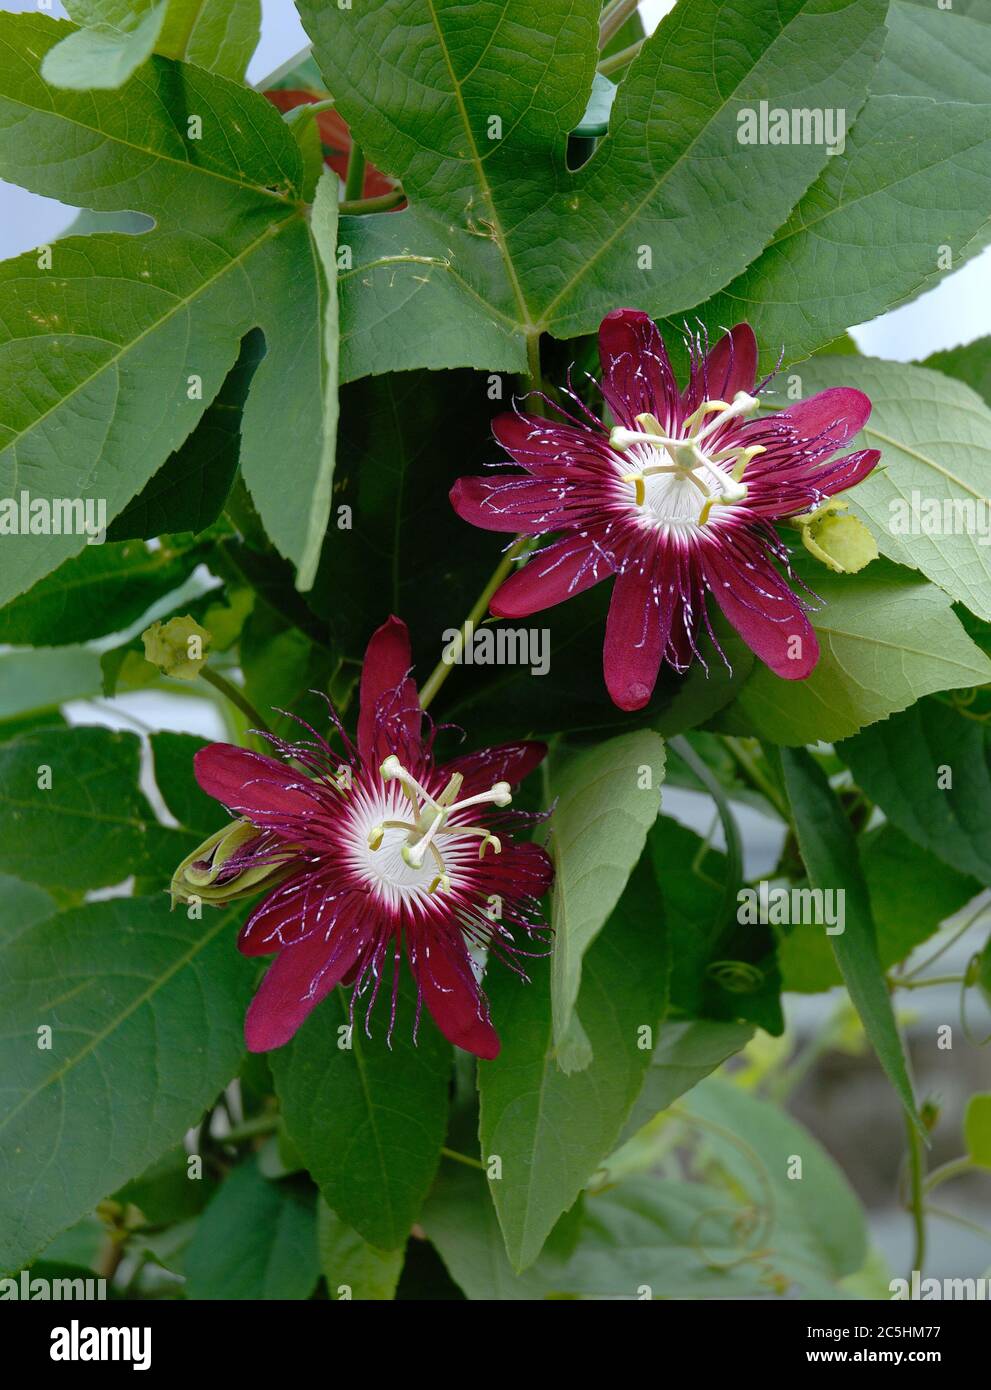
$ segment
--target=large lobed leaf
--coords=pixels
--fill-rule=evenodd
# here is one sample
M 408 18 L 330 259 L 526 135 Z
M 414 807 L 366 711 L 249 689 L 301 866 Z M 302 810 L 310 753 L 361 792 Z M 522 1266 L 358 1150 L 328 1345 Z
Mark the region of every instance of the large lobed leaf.
M 98 211 L 136 210 L 154 216 L 156 229 L 142 235 L 102 234 L 64 239 L 52 247 L 50 270 L 32 252 L 0 266 L 0 290 L 8 301 L 0 359 L 6 384 L 0 433 L 0 490 L 5 495 L 103 499 L 113 519 L 190 433 L 219 390 L 249 329 L 262 328 L 268 350 L 252 381 L 242 423 L 242 466 L 272 540 L 300 568 L 299 584 L 311 584 L 328 513 L 334 430 L 334 315 L 324 267 L 333 254 L 334 188 L 326 185 L 310 228 L 303 214 L 301 156 L 289 130 L 264 98 L 194 66 L 154 57 L 118 91 L 80 93 L 49 88 L 38 72 L 42 59 L 69 26 L 37 16 L 5 16 L 0 26 L 0 174 L 34 191 Z M 0 600 L 9 599 L 83 546 L 81 536 L 7 536 Z
M 377 166 L 402 179 L 412 206 L 400 215 L 344 221 L 341 238 L 353 253 L 353 268 L 342 277 L 345 377 L 421 365 L 525 368 L 524 340 L 545 329 L 562 338 L 590 330 L 617 303 L 632 302 L 656 315 L 682 311 L 713 293 L 754 258 L 829 158 L 824 144 L 743 145 L 737 115 L 767 97 L 780 106 L 844 108 L 851 120 L 865 98 L 883 35 L 885 0 L 788 0 L 772 5 L 683 0 L 646 43 L 616 93 L 608 135 L 581 169 L 566 168 L 567 137 L 586 109 L 597 57 L 598 0 L 552 0 L 536 9 L 524 0 L 505 0 L 467 9 L 455 0 L 392 0 L 358 11 L 302 0 L 300 12 L 337 105 Z

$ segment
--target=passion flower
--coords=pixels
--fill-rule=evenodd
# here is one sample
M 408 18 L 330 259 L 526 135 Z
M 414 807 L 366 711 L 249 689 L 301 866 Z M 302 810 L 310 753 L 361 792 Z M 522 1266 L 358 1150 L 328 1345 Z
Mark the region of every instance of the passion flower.
M 780 411 L 754 418 L 767 382 L 756 384 L 757 344 L 749 324 L 736 325 L 707 353 L 699 341 L 690 342 L 690 378 L 685 391 L 679 391 L 662 337 L 646 313 L 621 308 L 607 315 L 600 327 L 601 392 L 615 424 L 610 428 L 569 390 L 578 415 L 556 407 L 559 420 L 521 412 L 503 413 L 493 423 L 495 438 L 526 472 L 460 478 L 450 492 L 459 515 L 479 527 L 531 536 L 557 535 L 499 587 L 489 605 L 494 616 L 518 618 L 551 607 L 607 578 L 615 577 L 605 633 L 604 672 L 608 691 L 618 707 L 634 711 L 648 703 L 663 661 L 681 673 L 700 655 L 698 640 L 705 630 L 721 655 L 706 606 L 709 593 L 752 650 L 780 677 L 807 678 L 819 658 L 818 642 L 801 602 L 773 562 L 788 566 L 788 552 L 773 523 L 817 509 L 825 500 L 863 480 L 881 457 L 876 449 L 832 456 L 862 428 L 872 410 L 868 397 L 856 389 L 832 388 Z
M 250 916 L 239 935 L 238 948 L 247 955 L 277 954 L 248 1010 L 245 1032 L 249 1050 L 264 1051 L 286 1044 L 315 1006 L 338 984 L 353 985 L 352 1004 L 367 994 L 365 1024 L 391 967 L 389 1036 L 395 1022 L 401 958 L 405 954 L 418 988 L 418 1006 L 425 1004 L 445 1038 L 482 1058 L 493 1058 L 500 1047 L 478 979 L 478 954 L 487 949 L 524 974 L 519 958 L 531 953 L 517 946 L 514 933 L 532 937 L 543 929 L 539 903 L 554 875 L 547 853 L 534 843 L 514 840 L 512 831 L 535 818 L 509 809 L 513 787 L 543 759 L 547 747 L 534 741 L 507 744 L 458 757 L 438 767 L 413 679 L 408 631 L 393 617 L 372 636 L 363 664 L 356 743 L 352 743 L 331 706 L 342 752 L 305 724 L 309 736 L 295 743 L 268 736 L 283 761 L 219 742 L 195 755 L 195 774 L 202 789 L 263 835 L 266 852 L 255 837 L 244 845 L 245 866 L 257 873 L 268 857 L 282 879 Z M 223 861 L 224 880 L 235 881 L 241 867 L 237 850 Z

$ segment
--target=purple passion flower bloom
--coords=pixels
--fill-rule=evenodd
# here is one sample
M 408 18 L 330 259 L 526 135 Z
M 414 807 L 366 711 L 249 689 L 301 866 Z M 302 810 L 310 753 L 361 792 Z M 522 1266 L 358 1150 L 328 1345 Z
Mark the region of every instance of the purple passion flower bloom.
M 284 762 L 224 743 L 211 744 L 195 755 L 195 774 L 202 789 L 259 832 L 223 864 L 225 881 L 272 866 L 280 882 L 250 914 L 237 943 L 246 956 L 277 954 L 248 1010 L 245 1031 L 249 1050 L 264 1051 L 285 1045 L 313 1009 L 338 984 L 353 985 L 352 1004 L 367 993 L 366 1025 L 388 967 L 392 966 L 390 1036 L 395 1018 L 401 959 L 404 952 L 418 989 L 417 1023 L 424 1003 L 446 1039 L 482 1058 L 494 1058 L 500 1049 L 469 947 L 486 947 L 523 974 L 516 957 L 528 954 L 514 945 L 514 929 L 531 937 L 542 928 L 538 901 L 550 886 L 554 872 L 547 853 L 534 843 L 514 841 L 511 831 L 535 818 L 509 809 L 513 787 L 545 757 L 546 745 L 526 741 L 484 749 L 436 766 L 416 687 L 409 675 L 411 658 L 407 628 L 392 617 L 372 636 L 363 664 L 356 743 L 352 743 L 331 710 L 344 754 L 318 735 L 293 743 L 270 737 Z
M 600 325 L 601 392 L 615 425 L 611 429 L 570 391 L 578 416 L 557 407 L 558 420 L 517 412 L 501 414 L 493 423 L 495 438 L 524 472 L 460 478 L 450 495 L 459 516 L 482 528 L 533 536 L 556 535 L 498 588 L 489 607 L 497 617 L 518 618 L 549 608 L 607 578 L 614 577 L 604 643 L 604 681 L 617 707 L 637 711 L 649 702 L 662 661 L 683 673 L 699 655 L 698 639 L 706 631 L 718 649 L 706 601 L 709 593 L 754 653 L 782 678 L 803 680 L 815 667 L 820 650 L 804 607 L 772 562 L 788 565 L 788 552 L 773 523 L 814 511 L 827 499 L 860 483 L 881 457 L 875 449 L 834 457 L 870 417 L 871 400 L 857 389 L 837 388 L 755 419 L 765 381 L 756 387 L 757 345 L 749 324 L 736 325 L 707 352 L 692 342 L 690 380 L 680 392 L 661 335 L 646 313 L 618 308 Z

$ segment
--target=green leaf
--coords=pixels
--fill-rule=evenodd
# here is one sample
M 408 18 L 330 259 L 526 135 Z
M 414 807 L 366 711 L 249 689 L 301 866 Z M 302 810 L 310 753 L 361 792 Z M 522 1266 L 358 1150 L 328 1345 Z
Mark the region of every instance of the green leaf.
M 861 836 L 860 855 L 876 925 L 879 962 L 885 971 L 898 964 L 939 929 L 940 925 L 980 892 L 980 882 L 955 870 L 902 834 L 892 823 L 888 822 Z M 816 993 L 843 983 L 826 935 L 821 931 L 808 932 L 800 926 L 779 941 L 778 952 L 785 990 Z
M 754 1032 L 752 1025 L 689 1019 L 663 1022 L 643 1088 L 632 1111 L 622 1136 L 623 1141 L 632 1136 L 652 1118 L 698 1084 L 747 1044 Z
M 96 651 L 80 646 L 67 646 L 54 649 L 0 653 L 0 721 L 6 722 L 54 710 L 65 701 L 97 694 L 101 687 L 100 658 Z M 52 722 L 59 723 L 57 715 Z
M 551 913 L 554 942 L 552 960 L 551 999 L 558 1064 L 567 1072 L 580 1070 L 592 1061 L 587 1043 L 572 1032 L 575 1006 L 581 982 L 583 957 L 611 914 L 642 851 L 647 832 L 658 815 L 664 770 L 664 743 L 655 733 L 643 731 L 622 736 L 575 755 L 552 778 L 552 795 L 555 800 L 553 848 L 555 871 Z
M 121 882 L 130 875 L 162 874 L 164 881 L 178 862 L 197 844 L 188 834 L 160 825 L 138 785 L 141 741 L 133 734 L 91 726 L 69 729 L 53 728 L 27 733 L 0 746 L 0 868 L 28 881 L 74 888 L 97 888 Z
M 843 152 L 834 155 L 763 251 L 728 287 L 697 312 L 711 330 L 745 318 L 755 328 L 767 371 L 773 369 L 783 344 L 788 363 L 810 355 L 853 324 L 864 322 L 928 288 L 980 249 L 991 230 L 991 81 L 970 56 L 987 44 L 987 32 L 959 7 L 920 6 L 893 0 L 888 9 L 885 49 L 869 98 L 847 134 Z M 925 74 L 921 85 L 903 69 Z
M 550 972 L 540 961 L 534 965 L 532 982 L 524 988 L 512 972 L 493 968 L 485 981 L 503 1050 L 496 1060 L 479 1064 L 481 1154 L 486 1163 L 496 1155 L 501 1161 L 501 1178 L 489 1184 L 511 1264 L 517 1272 L 533 1263 L 561 1214 L 568 1210 L 614 1144 L 643 1084 L 651 1053 L 650 1040 L 666 1005 L 669 964 L 664 928 L 649 870 L 643 863 L 635 872 L 609 921 L 584 958 L 577 1010 L 594 1057 L 585 1069 L 569 1075 L 559 1069 L 554 1053 L 550 993 Z
M 170 731 L 160 731 L 150 736 L 156 784 L 168 809 L 181 826 L 195 831 L 205 837 L 226 824 L 231 819 L 219 803 L 200 789 L 194 774 L 194 757 L 197 751 L 207 745 L 207 741 L 196 736 Z
M 729 713 L 738 709 L 750 730 L 769 742 L 790 745 L 842 739 L 906 707 L 932 691 L 973 687 L 991 680 L 991 662 L 969 638 L 952 611 L 949 600 L 939 589 L 909 572 L 878 559 L 858 575 L 836 575 L 797 555 L 793 566 L 825 605 L 810 615 L 821 646 L 821 660 L 806 681 L 785 681 L 758 662 Z
M 339 1218 L 324 1201 L 319 1201 L 317 1213 L 317 1239 L 321 1270 L 327 1282 L 330 1298 L 337 1299 L 388 1301 L 394 1298 L 405 1255 L 404 1246 L 388 1251 L 379 1250 L 367 1243 L 358 1233 Z
M 222 0 L 109 0 L 68 0 L 66 7 L 72 19 L 86 27 L 66 37 L 45 57 L 44 76 L 53 86 L 84 90 L 94 88 L 119 88 L 154 51 L 172 58 L 181 58 L 240 81 L 259 38 L 261 11 L 260 0 L 239 0 L 233 7 Z
M 187 1297 L 198 1300 L 304 1300 L 310 1297 L 319 1278 L 314 1194 L 290 1180 L 268 1181 L 260 1172 L 256 1156 L 241 1162 L 225 1179 L 199 1221 L 185 1259 Z
M 148 608 L 183 583 L 202 560 L 203 550 L 173 545 L 168 539 L 153 549 L 138 541 L 89 546 L 0 610 L 0 642 L 52 646 L 77 643 L 123 630 L 145 613 Z
M 771 1228 L 765 1237 L 773 1266 L 793 1276 L 800 1284 L 807 1269 L 832 1281 L 860 1269 L 867 1255 L 867 1232 L 864 1211 L 843 1173 L 823 1147 L 805 1130 L 773 1104 L 755 1098 L 729 1082 L 714 1077 L 700 1084 L 683 1103 L 682 1108 L 703 1123 L 702 1133 L 706 1145 L 759 1207 L 769 1207 Z M 795 1157 L 801 1159 L 801 1176 L 796 1176 Z
M 0 174 L 37 192 L 106 213 L 131 208 L 155 217 L 155 230 L 142 235 L 100 234 L 59 240 L 46 255 L 28 254 L 0 266 L 8 304 L 0 353 L 7 390 L 0 433 L 0 490 L 12 496 L 29 470 L 37 497 L 102 498 L 112 520 L 193 430 L 238 356 L 241 341 L 253 327 L 263 331 L 268 352 L 252 380 L 242 420 L 242 466 L 249 485 L 259 490 L 262 519 L 278 549 L 300 567 L 299 583 L 311 583 L 316 544 L 327 518 L 332 372 L 325 335 L 331 297 L 301 200 L 302 159 L 290 131 L 266 99 L 192 65 L 155 58 L 116 92 L 73 93 L 49 88 L 36 67 L 68 26 L 33 15 L 3 16 L 0 22 Z M 83 547 L 81 536 L 7 536 L 0 601 L 6 601 Z M 285 460 L 274 496 L 272 458 Z M 325 208 L 317 229 L 323 248 L 329 219 Z M 16 386 L 25 379 L 45 384 L 29 393 Z
M 859 387 L 872 399 L 870 422 L 851 447 L 880 448 L 882 456 L 879 466 L 848 495 L 852 511 L 870 527 L 883 554 L 905 566 L 917 570 L 983 619 L 991 619 L 991 513 L 991 410 L 965 385 L 919 367 L 858 357 L 851 359 L 821 359 L 803 366 L 801 373 L 803 396 L 840 384 Z
M 965 346 L 934 352 L 919 365 L 955 378 L 968 386 L 983 398 L 985 404 L 991 406 L 991 336 L 985 336 Z
M 107 528 L 108 541 L 156 537 L 169 533 L 188 531 L 194 533 L 204 531 L 218 519 L 227 500 L 238 465 L 242 411 L 254 371 L 266 352 L 263 335 L 255 329 L 243 339 L 238 357 L 219 392 L 189 436 Z
M 366 1036 L 359 1006 L 354 1029 L 349 1031 L 347 1000 L 338 989 L 313 1012 L 293 1041 L 270 1057 L 287 1133 L 330 1206 L 369 1243 L 388 1251 L 404 1245 L 433 1179 L 446 1129 L 451 1050 L 426 1016 L 421 1018 L 417 1044 L 412 1039 L 416 995 L 404 979 L 391 1045 L 387 1040 L 389 1000 L 384 997 L 371 1021 L 372 1038 Z
M 0 875 L 0 945 L 5 945 L 39 922 L 53 915 L 57 908 L 53 899 L 42 889 L 32 884 L 23 883 L 7 875 Z
M 986 810 L 991 801 L 991 731 L 983 724 L 967 718 L 942 701 L 929 699 L 843 743 L 836 750 L 848 764 L 858 784 L 905 835 L 960 872 L 991 886 L 991 826 Z
M 452 0 L 433 0 L 424 15 L 396 0 L 344 14 L 315 0 L 302 0 L 300 11 L 328 86 L 361 145 L 380 168 L 402 179 L 412 206 L 400 215 L 344 221 L 341 239 L 353 251 L 353 269 L 342 279 L 344 379 L 383 370 L 466 365 L 524 371 L 524 340 L 545 329 L 563 338 L 589 331 L 617 304 L 634 302 L 656 315 L 687 310 L 732 278 L 756 255 L 827 161 L 825 145 L 741 146 L 737 115 L 771 93 L 781 105 L 859 109 L 880 49 L 886 5 L 882 0 L 786 0 L 772 7 L 728 8 L 717 0 L 685 0 L 662 21 L 618 86 L 607 135 L 587 162 L 571 173 L 566 167 L 567 138 L 587 108 L 597 59 L 598 0 L 550 0 L 536 12 L 523 0 L 473 12 L 470 25 Z
M 844 893 L 844 931 L 831 937 L 834 953 L 851 998 L 878 1057 L 913 1123 L 922 1131 L 890 998 L 878 956 L 875 923 L 853 829 L 822 770 L 805 749 L 781 749 L 782 767 L 800 849 L 813 889 Z
M 0 1000 L 5 1023 L 2 1047 L 5 1083 L 0 1110 L 0 1145 L 3 1179 L 0 1183 L 0 1268 L 17 1270 L 53 1237 L 177 1142 L 236 1071 L 243 1049 L 243 1018 L 254 971 L 233 945 L 239 916 L 231 910 L 198 922 L 170 912 L 164 894 L 151 899 L 112 899 L 61 913 L 21 934 L 0 950 Z M 38 1028 L 51 1027 L 52 1048 L 40 1046 Z
M 964 1119 L 964 1135 L 968 1155 L 974 1164 L 982 1168 L 991 1169 L 991 1093 L 979 1093 L 971 1096 L 968 1101 Z
M 780 1001 L 780 980 L 773 933 L 762 925 L 738 922 L 735 911 L 727 918 L 727 900 L 736 906 L 739 883 L 732 880 L 728 858 L 705 843 L 696 833 L 664 814 L 657 819 L 648 836 L 648 851 L 662 901 L 672 955 L 671 1008 L 691 1018 L 746 1024 L 756 1023 L 776 1037 L 785 1030 Z

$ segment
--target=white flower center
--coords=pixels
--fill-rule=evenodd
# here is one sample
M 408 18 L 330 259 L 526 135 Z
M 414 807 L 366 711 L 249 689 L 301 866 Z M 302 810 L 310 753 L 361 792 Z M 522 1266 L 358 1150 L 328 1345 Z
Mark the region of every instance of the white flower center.
M 678 438 L 668 437 L 653 414 L 637 415 L 638 431 L 616 426 L 610 433 L 611 446 L 628 454 L 629 471 L 622 474 L 622 480 L 632 486 L 634 503 L 644 525 L 692 529 L 705 525 L 713 505 L 729 505 L 744 500 L 748 490 L 741 477 L 752 458 L 765 451 L 762 446 L 718 446 L 713 450 L 709 441 L 724 422 L 751 413 L 759 404 L 755 398 L 740 390 L 731 403 L 707 399 L 683 423 L 684 434 Z
M 474 858 L 482 858 L 488 849 L 501 853 L 501 841 L 484 827 L 449 823 L 451 815 L 475 804 L 508 805 L 511 799 L 509 783 L 498 782 L 488 791 L 459 801 L 455 799 L 464 778 L 455 772 L 440 795 L 432 796 L 391 754 L 380 767 L 383 783 L 380 792 L 357 791 L 352 804 L 354 835 L 351 844 L 352 863 L 362 878 L 391 905 L 451 889 L 452 877 Z

